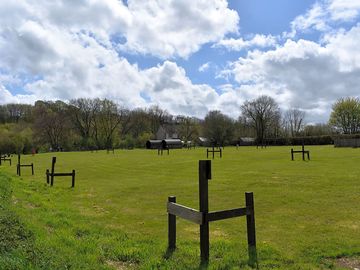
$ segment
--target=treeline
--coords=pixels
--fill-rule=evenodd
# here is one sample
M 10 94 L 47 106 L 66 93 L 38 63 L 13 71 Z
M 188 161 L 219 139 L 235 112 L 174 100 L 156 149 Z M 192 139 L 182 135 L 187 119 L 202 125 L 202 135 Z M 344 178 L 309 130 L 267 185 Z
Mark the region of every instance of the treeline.
M 256 99 L 245 102 L 241 107 L 241 115 L 236 120 L 218 111 L 210 111 L 204 119 L 179 115 L 174 116 L 157 106 L 129 110 L 108 99 L 75 99 L 68 102 L 58 101 L 37 101 L 34 105 L 22 104 L 6 104 L 0 106 L 0 152 L 6 153 L 40 151 L 47 151 L 103 149 L 144 147 L 146 140 L 155 139 L 160 127 L 167 132 L 169 136 L 175 136 L 185 141 L 196 141 L 200 136 L 221 145 L 236 144 L 240 138 L 247 137 L 256 138 L 256 143 L 275 142 L 280 145 L 295 141 L 288 138 L 308 137 L 313 143 L 316 136 L 331 135 L 335 133 L 357 133 L 360 128 L 360 115 L 358 124 L 352 121 L 349 128 L 342 126 L 345 120 L 340 111 L 345 107 L 345 114 L 349 114 L 349 106 L 345 106 L 347 102 L 353 107 L 360 108 L 355 106 L 357 99 L 341 99 L 334 106 L 329 124 L 306 125 L 305 121 L 306 117 L 305 112 L 297 109 L 292 109 L 282 113 L 274 99 L 267 96 L 262 96 Z M 357 118 L 352 115 L 352 120 Z

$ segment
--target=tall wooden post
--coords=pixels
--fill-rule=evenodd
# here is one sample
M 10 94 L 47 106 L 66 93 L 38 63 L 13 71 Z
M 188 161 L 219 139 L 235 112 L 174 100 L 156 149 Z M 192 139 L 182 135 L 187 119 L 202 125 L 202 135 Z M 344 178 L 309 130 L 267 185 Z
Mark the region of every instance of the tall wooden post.
M 34 174 L 34 167 L 33 163 L 31 163 L 32 173 L 33 176 Z
M 207 217 L 209 209 L 208 204 L 208 180 L 211 179 L 211 160 L 199 160 L 199 195 L 200 211 L 203 216 L 203 222 L 200 226 L 200 244 L 201 262 L 203 263 L 209 261 L 209 223 Z
M 49 171 L 47 168 L 46 173 L 46 179 L 48 185 L 50 181 L 49 180 Z
M 21 176 L 21 171 L 19 170 L 21 170 L 20 166 L 21 168 L 20 163 L 21 165 L 20 160 L 20 154 L 18 154 L 18 158 L 17 171 L 17 175 L 20 176 Z
M 304 144 L 302 144 L 302 156 L 304 162 L 305 160 L 305 155 Z
M 176 247 L 176 215 L 170 214 L 169 212 L 168 217 L 168 250 L 174 250 Z M 176 198 L 175 196 L 171 196 L 169 197 L 168 198 L 168 202 L 171 202 L 176 203 Z
M 72 189 L 75 185 L 75 170 L 72 170 Z
M 247 232 L 248 244 L 249 262 L 248 262 L 251 267 L 255 267 L 257 262 L 256 242 L 255 223 L 254 202 L 253 197 L 253 193 L 251 192 L 246 192 L 245 194 L 247 213 L 246 219 L 247 217 Z
M 51 186 L 53 186 L 54 176 L 54 170 L 56 161 L 56 157 L 53 157 L 52 160 L 51 175 Z
M 294 161 L 294 157 L 293 148 L 291 150 L 291 157 L 292 161 Z

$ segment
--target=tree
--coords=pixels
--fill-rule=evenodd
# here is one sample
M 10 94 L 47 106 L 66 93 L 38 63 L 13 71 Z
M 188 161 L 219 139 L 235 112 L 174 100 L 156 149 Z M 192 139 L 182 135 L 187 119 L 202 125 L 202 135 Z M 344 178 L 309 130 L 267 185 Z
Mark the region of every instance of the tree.
M 69 110 L 71 119 L 74 127 L 82 138 L 82 146 L 89 147 L 89 141 L 93 133 L 93 129 L 96 113 L 98 110 L 99 103 L 92 99 L 79 98 L 81 99 L 75 99 L 70 101 L 69 106 Z
M 63 147 L 70 144 L 70 123 L 67 111 L 68 105 L 62 101 L 50 102 L 38 101 L 35 103 L 34 114 L 35 119 L 33 127 L 34 129 L 36 138 L 39 144 L 43 144 L 48 143 L 52 149 L 58 149 L 59 147 Z
M 182 116 L 178 116 L 175 118 L 175 122 L 178 123 L 178 129 L 179 137 L 183 139 L 185 141 L 190 141 L 196 139 L 197 136 L 198 138 L 199 130 L 199 120 L 195 118 L 191 117 Z
M 111 149 L 113 146 L 115 131 L 119 126 L 123 118 L 124 114 L 124 110 L 119 109 L 117 105 L 113 101 L 106 99 L 103 100 L 97 99 L 93 101 L 96 102 L 96 109 L 97 107 L 96 115 L 94 121 L 94 135 L 95 141 L 99 149 L 100 148 L 104 147 L 107 149 Z
M 285 112 L 284 118 L 285 128 L 289 135 L 293 137 L 300 135 L 300 132 L 304 129 L 305 123 L 304 124 L 305 113 L 304 111 L 297 109 L 290 109 Z
M 261 96 L 254 100 L 250 101 L 246 101 L 241 107 L 242 114 L 244 118 L 252 124 L 256 131 L 257 141 L 258 143 L 262 143 L 267 133 L 271 133 L 271 128 L 277 129 L 279 125 L 280 111 L 278 106 L 274 99 L 268 96 Z
M 220 145 L 224 145 L 231 142 L 233 138 L 234 130 L 234 121 L 229 117 L 223 114 L 219 111 L 209 111 L 204 120 L 203 127 L 204 134 L 212 143 Z
M 346 98 L 339 98 L 333 106 L 329 121 L 329 124 L 340 130 L 345 134 L 352 134 L 360 132 L 360 100 L 357 98 L 350 97 Z
M 147 110 L 150 122 L 150 126 L 152 134 L 156 134 L 156 133 L 161 125 L 171 122 L 172 118 L 172 114 L 171 116 L 167 111 L 160 108 L 160 107 L 156 105 L 151 107 Z

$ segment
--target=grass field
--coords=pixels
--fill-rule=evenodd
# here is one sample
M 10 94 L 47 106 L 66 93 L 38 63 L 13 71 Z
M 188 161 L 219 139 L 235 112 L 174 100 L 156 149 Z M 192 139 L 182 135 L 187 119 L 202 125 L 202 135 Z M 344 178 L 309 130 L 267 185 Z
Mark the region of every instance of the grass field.
M 198 160 L 205 159 L 205 148 L 200 148 L 193 150 L 172 150 L 169 155 L 158 156 L 154 150 L 116 150 L 114 154 L 104 152 L 49 153 L 22 157 L 22 163 L 35 163 L 35 176 L 30 176 L 30 168 L 23 168 L 21 177 L 16 176 L 15 163 L 10 167 L 7 162 L 0 167 L 1 217 L 0 227 L 5 233 L 0 238 L 0 269 L 199 269 L 199 226 L 178 218 L 177 239 L 177 249 L 169 259 L 165 256 L 167 241 L 167 223 L 166 204 L 168 195 L 176 195 L 178 203 L 198 209 Z M 222 160 L 217 158 L 212 163 L 212 179 L 209 183 L 209 206 L 211 211 L 245 206 L 244 191 L 254 191 L 259 269 L 354 269 L 360 265 L 360 149 L 341 149 L 330 146 L 313 146 L 308 148 L 311 152 L 311 161 L 302 162 L 299 154 L 294 161 L 290 161 L 290 147 L 270 147 L 266 149 L 257 149 L 253 147 L 225 148 Z M 237 218 L 210 223 L 210 262 L 207 269 L 248 269 L 247 260 L 246 218 Z M 50 168 L 52 155 L 57 157 L 56 171 L 67 172 L 76 169 L 76 187 L 72 190 L 70 177 L 56 178 L 52 188 L 45 185 L 45 170 Z

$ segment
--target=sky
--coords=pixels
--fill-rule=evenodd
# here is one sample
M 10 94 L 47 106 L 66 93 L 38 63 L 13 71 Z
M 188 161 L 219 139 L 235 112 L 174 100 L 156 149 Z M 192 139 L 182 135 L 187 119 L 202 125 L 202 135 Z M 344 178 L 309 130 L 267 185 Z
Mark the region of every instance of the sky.
M 157 105 L 175 115 L 195 116 L 202 119 L 210 110 L 219 110 L 236 119 L 241 115 L 241 105 L 264 94 L 273 97 L 282 111 L 294 108 L 305 110 L 307 123 L 327 123 L 333 103 L 341 97 L 360 97 L 360 0 L 154 0 L 150 1 L 144 0 L 0 0 L 0 104 L 11 103 L 33 103 L 37 100 L 70 100 L 76 98 L 108 98 L 129 109 Z

